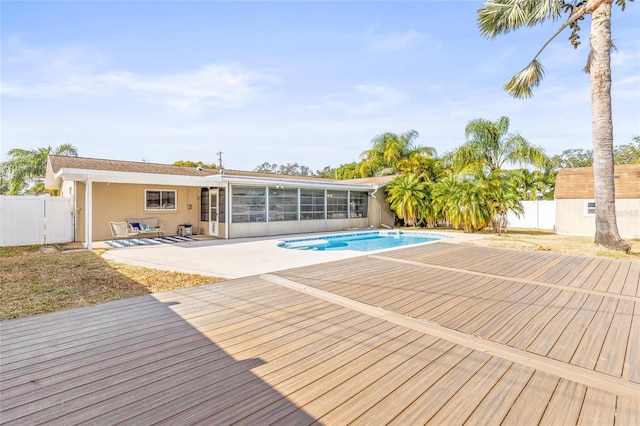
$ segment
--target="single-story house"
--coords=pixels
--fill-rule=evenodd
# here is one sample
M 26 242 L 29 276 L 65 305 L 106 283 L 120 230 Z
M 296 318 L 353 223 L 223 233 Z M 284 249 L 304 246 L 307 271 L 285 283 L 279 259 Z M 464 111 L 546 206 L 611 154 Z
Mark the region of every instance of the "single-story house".
M 393 226 L 395 218 L 386 201 L 385 186 L 392 180 L 393 176 L 346 180 L 339 180 L 270 174 L 222 169 L 207 169 L 137 162 L 50 155 L 47 165 L 46 188 L 60 190 L 60 194 L 73 200 L 75 215 L 75 238 L 91 248 L 91 241 L 111 239 L 109 221 L 124 221 L 131 218 L 157 218 L 167 234 L 176 234 L 180 226 L 189 225 L 193 233 L 204 234 L 223 239 L 297 233 L 321 232 L 354 228 Z
M 556 204 L 556 230 L 557 234 L 595 236 L 595 200 L 593 167 L 571 168 L 560 170 L 556 178 L 555 194 Z M 620 237 L 625 238 L 640 238 L 640 164 L 632 164 L 628 165 L 616 165 L 614 169 L 616 218 Z

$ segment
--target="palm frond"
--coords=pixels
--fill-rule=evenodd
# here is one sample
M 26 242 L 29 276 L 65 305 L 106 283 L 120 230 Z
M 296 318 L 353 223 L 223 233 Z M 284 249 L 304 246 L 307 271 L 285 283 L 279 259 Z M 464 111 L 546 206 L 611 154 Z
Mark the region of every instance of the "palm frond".
M 545 70 L 541 63 L 538 60 L 534 59 L 530 64 L 510 79 L 504 86 L 505 91 L 517 98 L 522 99 L 531 98 L 533 94 L 532 88 L 538 86 L 545 74 Z
M 615 0 L 615 4 L 621 7 L 621 10 L 624 11 L 626 7 L 626 0 Z M 635 0 L 628 0 L 629 2 L 633 2 Z
M 500 34 L 504 34 L 524 26 L 531 27 L 548 19 L 557 19 L 561 14 L 564 1 L 560 0 L 490 0 L 485 3 L 484 7 L 478 10 L 478 15 L 477 19 L 479 30 L 483 36 L 492 39 Z

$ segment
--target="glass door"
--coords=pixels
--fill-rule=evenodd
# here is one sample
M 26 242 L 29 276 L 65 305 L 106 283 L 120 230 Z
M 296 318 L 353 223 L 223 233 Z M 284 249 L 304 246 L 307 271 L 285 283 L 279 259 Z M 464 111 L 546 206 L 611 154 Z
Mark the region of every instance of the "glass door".
M 209 235 L 217 236 L 218 232 L 218 188 L 213 188 L 209 190 Z

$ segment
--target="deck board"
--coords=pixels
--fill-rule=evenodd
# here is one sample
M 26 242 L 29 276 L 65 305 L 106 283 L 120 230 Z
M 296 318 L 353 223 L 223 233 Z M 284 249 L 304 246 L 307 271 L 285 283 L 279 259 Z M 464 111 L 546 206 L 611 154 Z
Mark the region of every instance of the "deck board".
M 638 424 L 640 400 L 640 262 L 609 260 L 540 252 L 526 252 L 438 243 L 277 272 L 280 277 L 373 307 L 435 324 L 460 335 L 477 336 L 510 351 L 533 352 L 551 361 L 582 367 L 586 378 L 552 375 L 553 369 L 532 366 L 525 358 L 504 358 L 467 347 L 465 342 L 432 335 L 360 311 L 257 277 L 246 278 L 0 323 L 2 338 L 0 349 L 0 424 L 54 423 L 203 424 L 558 424 Z M 588 374 L 600 374 L 638 388 L 638 399 L 630 398 L 628 389 L 617 395 L 607 382 Z
M 566 380 L 560 380 L 550 400 L 543 416 L 540 422 L 542 424 L 552 424 L 569 425 L 576 424 L 582 409 L 584 397 L 587 390 L 586 386 Z
M 544 401 L 550 401 L 560 380 L 557 376 L 551 375 L 536 370 L 519 394 L 502 421 L 503 424 L 510 425 L 539 424 L 547 408 L 547 404 L 531 404 L 531 400 Z

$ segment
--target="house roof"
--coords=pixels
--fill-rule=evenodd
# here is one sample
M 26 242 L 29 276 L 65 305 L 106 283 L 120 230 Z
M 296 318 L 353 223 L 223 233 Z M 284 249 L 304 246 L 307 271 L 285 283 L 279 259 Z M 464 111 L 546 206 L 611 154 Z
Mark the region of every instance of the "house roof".
M 392 181 L 395 176 L 374 177 L 345 180 L 329 179 L 305 176 L 296 176 L 225 169 L 199 169 L 191 167 L 151 163 L 50 155 L 48 160 L 46 184 L 48 188 L 58 188 L 62 179 L 84 181 L 90 174 L 94 181 L 108 181 L 126 183 L 160 183 L 182 185 L 188 184 L 206 186 L 212 179 L 219 182 L 233 180 L 274 181 L 347 186 L 367 186 L 373 188 L 383 186 Z
M 593 199 L 595 196 L 593 167 L 586 167 L 584 168 L 570 168 L 560 170 L 556 178 L 555 195 L 555 199 Z M 640 198 L 640 164 L 632 164 L 628 165 L 616 165 L 614 169 L 614 174 L 615 194 L 618 199 Z

